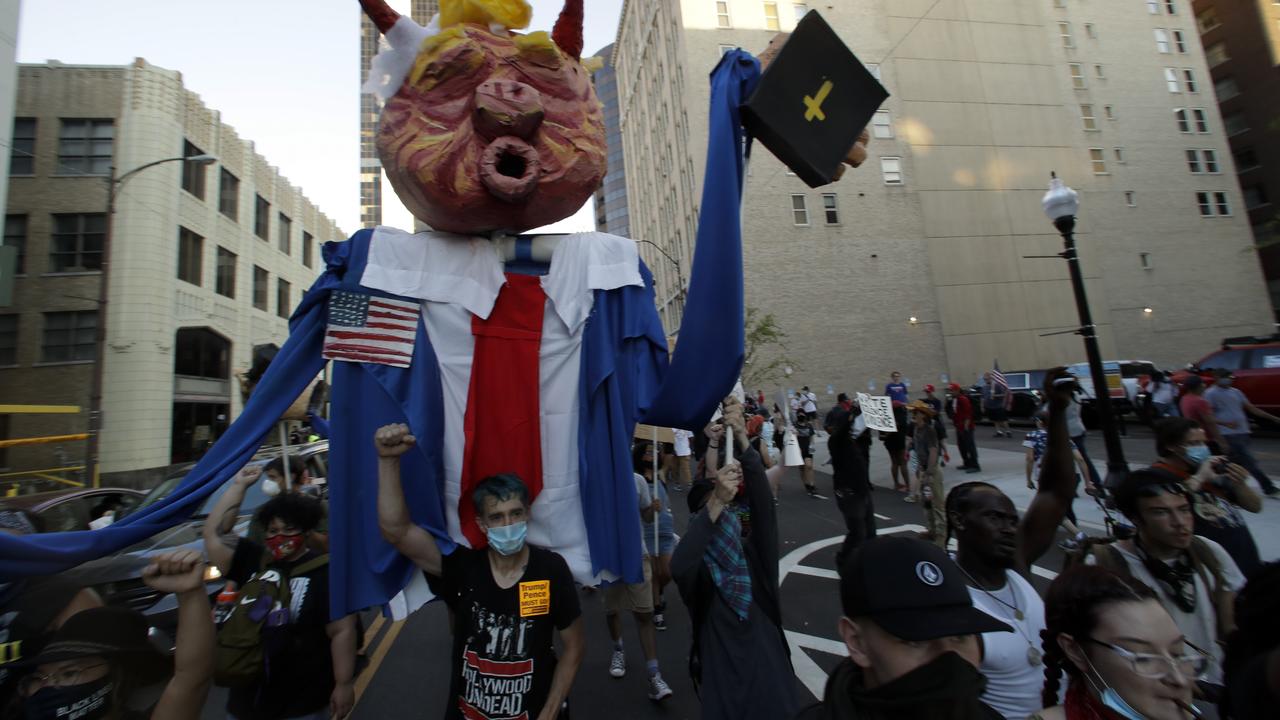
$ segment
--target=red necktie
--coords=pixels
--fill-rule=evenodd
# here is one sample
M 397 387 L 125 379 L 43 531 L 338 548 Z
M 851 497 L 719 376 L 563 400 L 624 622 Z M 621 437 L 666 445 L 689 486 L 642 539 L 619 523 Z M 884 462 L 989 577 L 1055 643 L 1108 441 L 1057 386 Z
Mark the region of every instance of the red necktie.
M 531 502 L 537 497 L 542 485 L 539 390 L 539 353 L 544 314 L 545 296 L 538 277 L 509 273 L 488 320 L 473 316 L 474 353 L 465 419 L 465 445 L 458 512 L 461 530 L 475 549 L 487 546 L 485 535 L 476 523 L 472 492 L 484 478 L 501 473 L 515 473 L 528 487 Z

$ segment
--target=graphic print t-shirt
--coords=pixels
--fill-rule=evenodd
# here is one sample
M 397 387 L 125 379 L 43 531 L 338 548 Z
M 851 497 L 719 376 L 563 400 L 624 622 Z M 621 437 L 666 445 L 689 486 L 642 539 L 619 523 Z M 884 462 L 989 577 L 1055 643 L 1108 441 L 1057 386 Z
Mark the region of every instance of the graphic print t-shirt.
M 573 577 L 562 557 L 551 551 L 531 546 L 527 566 L 522 578 L 510 588 L 499 588 L 495 582 L 486 551 L 459 547 L 443 560 L 442 576 L 433 584 L 443 590 L 442 596 L 455 598 L 451 691 L 445 717 L 451 720 L 528 720 L 538 716 L 549 692 L 555 668 L 554 631 L 566 629 L 581 613 Z

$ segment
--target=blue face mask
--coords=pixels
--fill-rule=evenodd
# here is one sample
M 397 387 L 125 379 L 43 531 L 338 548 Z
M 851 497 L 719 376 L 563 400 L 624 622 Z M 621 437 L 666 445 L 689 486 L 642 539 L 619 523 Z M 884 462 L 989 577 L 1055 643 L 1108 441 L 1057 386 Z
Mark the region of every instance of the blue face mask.
M 1088 681 L 1099 694 L 1102 704 L 1126 720 L 1147 720 L 1144 716 L 1134 709 L 1111 687 L 1105 681 L 1093 666 L 1086 655 L 1087 661 L 1093 674 L 1104 687 L 1099 691 L 1098 684 L 1086 675 Z
M 1208 460 L 1212 455 L 1210 450 L 1205 444 L 1187 445 L 1184 453 L 1186 461 L 1196 467 L 1198 467 Z
M 527 532 L 527 523 L 523 521 L 506 526 L 485 528 L 489 546 L 501 555 L 506 556 L 514 555 L 520 551 L 525 543 Z

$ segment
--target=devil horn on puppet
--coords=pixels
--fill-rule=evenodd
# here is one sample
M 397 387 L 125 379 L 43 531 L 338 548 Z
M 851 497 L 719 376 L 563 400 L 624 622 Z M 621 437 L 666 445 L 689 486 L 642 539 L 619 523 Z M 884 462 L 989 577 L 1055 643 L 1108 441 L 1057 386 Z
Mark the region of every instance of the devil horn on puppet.
M 552 39 L 561 50 L 573 58 L 580 58 L 583 47 L 583 19 L 584 13 L 582 0 L 567 0 L 554 26 L 552 33 Z
M 385 34 L 393 27 L 400 17 L 399 13 L 388 6 L 385 0 L 359 0 L 364 11 L 381 33 Z

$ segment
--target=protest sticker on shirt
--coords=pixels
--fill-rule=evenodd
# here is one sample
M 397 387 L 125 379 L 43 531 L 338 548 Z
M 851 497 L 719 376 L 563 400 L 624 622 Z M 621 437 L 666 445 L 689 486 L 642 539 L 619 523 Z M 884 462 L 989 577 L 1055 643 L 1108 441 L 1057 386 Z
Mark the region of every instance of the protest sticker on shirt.
M 545 615 L 549 613 L 550 605 L 550 580 L 545 580 L 537 581 L 521 582 L 519 586 L 520 616 L 527 617 Z
M 857 393 L 858 402 L 867 427 L 884 432 L 898 432 L 894 418 L 891 399 L 887 396 L 874 396 L 864 393 Z

